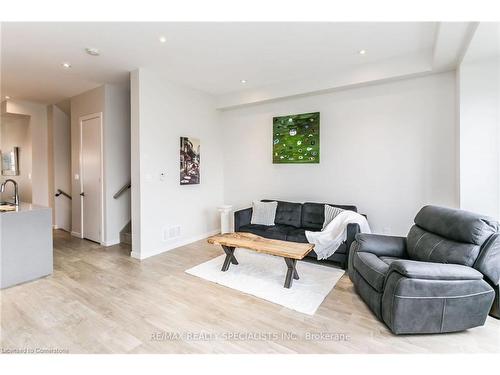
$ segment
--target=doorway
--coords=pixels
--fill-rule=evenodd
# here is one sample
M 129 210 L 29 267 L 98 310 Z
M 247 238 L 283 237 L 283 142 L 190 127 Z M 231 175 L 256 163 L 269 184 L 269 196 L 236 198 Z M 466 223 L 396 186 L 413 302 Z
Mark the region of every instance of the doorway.
M 102 137 L 102 113 L 94 114 L 80 117 L 80 133 L 81 137 L 80 152 L 80 189 L 81 211 L 81 233 L 83 238 L 100 243 L 102 242 L 103 214 L 103 188 Z
M 70 113 L 64 111 L 57 105 L 52 105 L 48 114 L 51 118 L 51 128 L 52 138 L 49 144 L 51 152 L 52 181 L 52 186 L 48 188 L 53 194 L 53 223 L 55 229 L 61 229 L 71 233 L 72 223 L 72 202 L 71 191 L 72 187 L 71 174 L 71 132 Z

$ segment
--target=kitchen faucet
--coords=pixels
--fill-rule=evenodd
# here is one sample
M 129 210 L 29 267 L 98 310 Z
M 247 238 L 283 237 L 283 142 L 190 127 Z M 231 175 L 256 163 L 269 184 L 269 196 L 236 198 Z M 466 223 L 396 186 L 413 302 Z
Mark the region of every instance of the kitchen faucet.
M 5 187 L 8 182 L 10 182 L 13 184 L 14 188 L 14 204 L 17 206 L 19 206 L 19 198 L 18 185 L 16 181 L 12 179 L 8 179 L 0 185 L 0 191 L 2 194 L 5 190 Z

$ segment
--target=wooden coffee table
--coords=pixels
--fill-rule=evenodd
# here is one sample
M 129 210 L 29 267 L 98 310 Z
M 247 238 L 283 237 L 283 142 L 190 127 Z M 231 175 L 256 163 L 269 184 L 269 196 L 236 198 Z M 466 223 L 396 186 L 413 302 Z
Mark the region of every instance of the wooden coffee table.
M 284 288 L 291 288 L 293 279 L 298 280 L 299 278 L 296 268 L 297 260 L 302 260 L 307 254 L 313 250 L 314 245 L 307 243 L 300 243 L 284 241 L 264 238 L 250 233 L 236 232 L 217 235 L 211 237 L 207 239 L 208 243 L 213 244 L 221 245 L 224 250 L 226 257 L 221 270 L 224 272 L 229 269 L 230 264 L 239 265 L 234 255 L 235 248 L 242 248 L 276 256 L 283 257 L 288 268 L 285 280 Z

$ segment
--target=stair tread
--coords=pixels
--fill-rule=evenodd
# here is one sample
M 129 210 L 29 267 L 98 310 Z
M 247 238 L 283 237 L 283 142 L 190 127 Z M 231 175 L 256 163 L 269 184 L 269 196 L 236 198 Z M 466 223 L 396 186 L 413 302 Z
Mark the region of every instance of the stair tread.
M 131 245 L 132 241 L 132 236 L 131 229 L 132 231 L 131 225 L 131 221 L 129 221 L 123 228 L 120 232 L 120 242 L 123 243 Z

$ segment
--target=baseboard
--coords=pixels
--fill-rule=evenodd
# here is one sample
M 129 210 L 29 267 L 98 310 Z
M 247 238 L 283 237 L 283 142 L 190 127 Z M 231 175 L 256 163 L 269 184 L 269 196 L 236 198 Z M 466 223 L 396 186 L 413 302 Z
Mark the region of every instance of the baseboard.
M 206 238 L 216 234 L 220 233 L 220 229 L 216 229 L 208 232 L 203 233 L 199 235 L 186 238 L 180 240 L 166 245 L 167 247 L 157 251 L 150 252 L 146 254 L 139 253 L 132 251 L 131 253 L 131 257 L 141 260 L 167 252 L 172 250 L 186 245 Z
M 71 231 L 70 234 L 75 237 L 82 238 L 82 237 L 81 233 L 73 231 Z
M 63 227 L 59 227 L 58 225 L 54 224 L 53 226 L 53 230 L 61 230 L 67 232 L 71 234 L 72 233 L 70 229 Z M 80 234 L 75 232 L 77 236 L 80 236 Z
M 110 241 L 105 241 L 101 242 L 101 245 L 107 247 L 116 245 L 120 243 L 120 239 L 118 238 L 119 239 L 108 240 Z
M 133 251 L 132 251 L 130 255 L 131 255 L 132 258 L 138 259 L 140 260 L 141 259 L 140 255 L 141 254 Z

